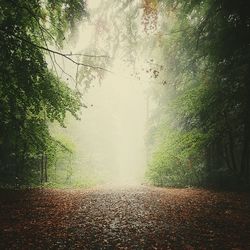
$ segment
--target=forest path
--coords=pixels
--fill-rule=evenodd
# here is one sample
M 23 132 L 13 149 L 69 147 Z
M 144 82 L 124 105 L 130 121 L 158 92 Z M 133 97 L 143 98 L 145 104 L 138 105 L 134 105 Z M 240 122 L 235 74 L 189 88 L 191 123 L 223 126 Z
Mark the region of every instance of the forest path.
M 136 187 L 112 187 L 104 187 L 89 189 L 56 190 L 46 189 L 12 191 L 0 190 L 0 249 L 190 249 L 250 249 L 250 199 L 248 194 L 241 194 L 225 192 L 217 192 L 199 189 L 171 189 L 140 186 Z

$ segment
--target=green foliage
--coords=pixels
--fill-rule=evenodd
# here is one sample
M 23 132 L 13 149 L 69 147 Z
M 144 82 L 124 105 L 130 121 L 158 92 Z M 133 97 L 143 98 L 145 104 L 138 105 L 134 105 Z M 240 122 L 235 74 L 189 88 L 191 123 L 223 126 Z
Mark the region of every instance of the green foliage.
M 158 127 L 156 138 L 158 137 L 156 145 L 157 145 L 152 157 L 148 171 L 148 178 L 154 183 L 158 185 L 178 186 L 199 185 L 204 181 L 204 162 L 203 162 L 205 150 L 210 140 L 210 135 L 195 128 L 191 128 L 187 130 L 181 128 L 177 129 L 168 125 L 170 121 L 165 119 L 164 120 L 164 124 Z
M 74 23 L 85 13 L 84 2 L 76 0 L 72 1 L 12 1 L 0 0 L 0 31 L 1 35 L 0 44 L 0 102 L 1 107 L 0 118 L 0 163 L 1 181 L 14 182 L 18 179 L 23 182 L 29 182 L 29 177 L 33 178 L 38 176 L 41 156 L 42 153 L 48 153 L 52 148 L 56 148 L 58 144 L 50 134 L 48 126 L 49 122 L 57 121 L 63 126 L 65 117 L 68 112 L 77 118 L 77 114 L 81 106 L 80 97 L 75 91 L 70 88 L 49 70 L 45 57 L 48 51 L 47 42 L 57 45 L 65 39 L 64 34 L 68 29 L 73 27 Z
M 250 140 L 249 97 L 250 93 L 249 82 L 249 64 L 250 60 L 249 39 L 249 8 L 246 0 L 235 2 L 223 0 L 217 1 L 209 0 L 203 1 L 197 0 L 193 1 L 171 0 L 162 1 L 171 21 L 162 25 L 160 32 L 165 33 L 163 49 L 165 54 L 159 59 L 159 65 L 164 61 L 166 92 L 174 86 L 175 90 L 174 97 L 166 96 L 170 101 L 163 104 L 160 121 L 155 128 L 160 134 L 160 138 L 167 130 L 167 136 L 163 137 L 163 142 L 158 143 L 156 138 L 153 146 L 155 153 L 150 167 L 149 174 L 154 181 L 160 178 L 166 178 L 160 182 L 163 185 L 180 182 L 190 184 L 192 177 L 186 173 L 191 173 L 200 178 L 206 177 L 203 183 L 225 185 L 227 181 L 237 183 L 249 183 L 250 175 L 249 157 L 250 147 Z M 189 160 L 192 164 L 192 170 L 188 172 L 187 167 Z M 169 110 L 168 105 L 172 109 L 169 115 L 165 112 Z M 232 181 L 232 175 L 238 182 Z M 162 124 L 169 124 L 161 129 Z

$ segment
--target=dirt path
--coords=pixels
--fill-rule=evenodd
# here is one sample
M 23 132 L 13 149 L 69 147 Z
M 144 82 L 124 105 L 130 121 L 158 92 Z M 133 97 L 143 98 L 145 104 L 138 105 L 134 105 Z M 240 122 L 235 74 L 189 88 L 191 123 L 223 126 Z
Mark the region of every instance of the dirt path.
M 48 190 L 0 191 L 0 249 L 138 249 L 250 249 L 250 199 L 248 194 L 241 194 L 209 191 L 196 189 L 169 189 L 146 187 L 130 187 L 126 188 L 101 188 L 85 190 Z

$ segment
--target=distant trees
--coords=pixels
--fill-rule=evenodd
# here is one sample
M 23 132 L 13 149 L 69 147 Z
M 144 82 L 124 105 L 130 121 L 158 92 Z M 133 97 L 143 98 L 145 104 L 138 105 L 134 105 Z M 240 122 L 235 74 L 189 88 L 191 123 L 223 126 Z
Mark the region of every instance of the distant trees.
M 250 144 L 250 118 L 249 114 L 250 106 L 249 100 L 250 94 L 249 72 L 250 66 L 250 23 L 249 6 L 246 0 L 236 2 L 223 0 L 189 1 L 161 1 L 162 6 L 169 12 L 170 22 L 163 25 L 161 31 L 166 37 L 162 39 L 164 54 L 162 60 L 165 69 L 166 98 L 171 99 L 170 104 L 164 104 L 161 120 L 158 124 L 158 133 L 163 136 L 155 145 L 155 152 L 149 173 L 150 178 L 157 183 L 166 184 L 172 183 L 183 185 L 207 181 L 209 185 L 214 182 L 224 185 L 233 180 L 249 182 L 250 176 Z M 173 96 L 167 94 L 168 89 L 175 89 Z
M 1 181 L 12 182 L 34 174 L 42 164 L 41 172 L 43 172 L 42 181 L 47 180 L 47 155 L 48 151 L 61 145 L 62 144 L 51 137 L 47 123 L 57 121 L 63 126 L 64 119 L 67 111 L 76 117 L 81 105 L 80 97 L 78 93 L 63 82 L 48 67 L 45 56 L 53 57 L 56 52 L 48 48 L 48 43 L 60 48 L 65 37 L 65 32 L 74 26 L 75 22 L 81 19 L 82 15 L 86 15 L 85 8 L 85 2 L 80 0 L 60 0 L 56 1 L 52 0 L 45 1 L 11 0 L 0 0 L 0 7 L 0 89 L 0 169 Z

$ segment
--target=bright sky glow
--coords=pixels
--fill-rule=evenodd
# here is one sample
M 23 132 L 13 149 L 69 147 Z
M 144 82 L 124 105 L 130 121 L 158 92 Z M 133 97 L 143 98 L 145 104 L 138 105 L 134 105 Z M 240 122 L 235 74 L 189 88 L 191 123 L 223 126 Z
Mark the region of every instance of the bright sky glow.
M 145 166 L 145 147 L 144 142 L 146 111 L 146 99 L 144 93 L 144 87 L 142 83 L 128 76 L 130 72 L 126 72 L 127 66 L 118 61 L 113 65 L 118 65 L 113 68 L 115 74 L 109 74 L 103 82 L 101 86 L 97 86 L 91 89 L 86 96 L 86 100 L 89 106 L 94 105 L 83 113 L 83 128 L 85 136 L 89 139 L 89 150 L 98 157 L 102 159 L 99 167 L 107 168 L 111 168 L 111 177 L 112 181 L 119 181 L 131 182 L 141 178 L 143 174 Z
M 102 0 L 88 0 L 87 3 L 88 8 L 91 10 L 97 8 L 100 4 Z
M 134 183 L 142 180 L 146 166 L 145 138 L 146 118 L 146 99 L 145 90 L 146 86 L 145 81 L 139 80 L 130 76 L 133 72 L 123 60 L 117 55 L 113 63 L 113 68 L 109 69 L 114 73 L 107 73 L 101 84 L 94 82 L 83 98 L 84 103 L 89 107 L 82 112 L 81 121 L 70 121 L 67 127 L 66 131 L 70 136 L 75 144 L 76 156 L 79 160 L 79 175 L 87 175 L 87 168 L 98 176 L 103 176 L 106 181 L 110 183 Z M 64 49 L 76 53 L 92 46 L 94 38 L 94 26 L 92 22 L 85 23 L 80 26 L 76 41 L 70 45 Z M 64 61 L 64 69 L 73 76 L 75 75 L 75 68 L 69 61 Z M 100 5 L 101 0 L 89 0 L 88 5 L 90 13 Z M 66 80 L 69 77 L 65 75 L 62 77 Z M 103 43 L 98 45 L 102 47 Z

